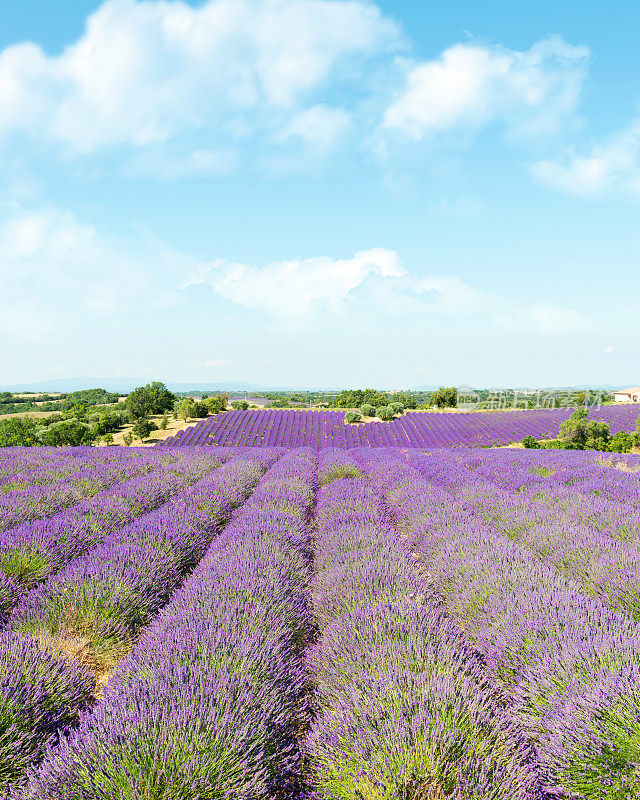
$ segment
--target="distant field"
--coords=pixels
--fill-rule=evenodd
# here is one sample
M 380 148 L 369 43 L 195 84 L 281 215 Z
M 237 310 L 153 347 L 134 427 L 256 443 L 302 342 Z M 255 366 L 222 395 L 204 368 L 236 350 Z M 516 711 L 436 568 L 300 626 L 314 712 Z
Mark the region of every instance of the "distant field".
M 435 447 L 450 446 L 489 447 L 505 445 L 531 435 L 540 440 L 557 437 L 560 424 L 570 416 L 573 408 L 483 413 L 465 413 L 409 412 L 391 422 L 375 422 L 358 425 L 344 425 L 344 410 L 260 410 L 232 411 L 207 418 L 196 425 L 162 442 L 162 446 L 219 445 L 223 446 L 348 447 L 368 446 Z M 590 412 L 590 419 L 608 421 L 612 432 L 635 430 L 640 404 L 619 406 L 609 405 Z

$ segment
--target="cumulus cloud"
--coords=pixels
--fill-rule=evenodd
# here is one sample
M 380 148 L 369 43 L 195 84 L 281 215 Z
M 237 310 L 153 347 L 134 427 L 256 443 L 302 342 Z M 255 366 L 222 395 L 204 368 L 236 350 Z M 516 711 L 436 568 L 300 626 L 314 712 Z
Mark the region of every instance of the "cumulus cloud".
M 563 160 L 543 160 L 532 165 L 531 170 L 536 180 L 555 189 L 587 199 L 598 198 L 614 190 L 619 190 L 640 196 L 640 119 L 634 119 L 627 128 L 611 137 L 604 143 L 593 146 L 590 151 L 582 155 L 572 152 Z
M 197 267 L 183 286 L 208 285 L 217 294 L 247 309 L 258 311 L 275 319 L 306 324 L 316 324 L 324 318 L 323 314 L 344 312 L 349 306 L 357 313 L 363 311 L 374 320 L 381 315 L 405 314 L 474 319 L 478 323 L 515 331 L 534 332 L 545 336 L 588 331 L 593 324 L 577 311 L 553 303 L 513 304 L 495 294 L 470 285 L 454 276 L 420 276 L 406 271 L 396 251 L 380 248 L 356 252 L 352 258 L 338 259 L 319 257 L 272 262 L 263 267 L 218 260 Z
M 334 259 L 327 257 L 316 257 L 273 262 L 263 267 L 225 261 L 220 259 L 198 267 L 185 285 L 208 284 L 218 295 L 250 309 L 259 310 L 276 317 L 304 318 L 314 314 L 321 308 L 335 311 L 369 276 L 378 275 L 384 278 L 400 277 L 405 274 L 396 252 L 380 248 L 357 252 L 351 259 Z
M 431 138 L 441 132 L 458 128 L 476 129 L 495 120 L 502 122 L 510 133 L 534 135 L 555 130 L 561 122 L 574 114 L 589 55 L 587 47 L 570 45 L 557 36 L 536 42 L 528 51 L 516 51 L 504 47 L 469 44 L 458 44 L 446 49 L 438 59 L 408 66 L 403 87 L 385 111 L 381 129 L 382 137 L 392 135 L 415 141 Z
M 112 145 L 152 146 L 193 131 L 213 132 L 234 141 L 263 130 L 289 130 L 291 135 L 312 136 L 314 124 L 318 124 L 323 141 L 344 124 L 343 112 L 307 102 L 330 79 L 350 81 L 350 61 L 394 49 L 399 41 L 398 28 L 367 0 L 209 0 L 194 8 L 179 0 L 106 0 L 88 19 L 83 35 L 58 55 L 50 56 L 31 41 L 10 46 L 0 52 L 0 132 L 23 130 L 35 136 L 49 136 L 76 152 L 87 153 Z M 203 160 L 205 169 L 217 168 L 217 155 L 194 154 L 195 163 Z

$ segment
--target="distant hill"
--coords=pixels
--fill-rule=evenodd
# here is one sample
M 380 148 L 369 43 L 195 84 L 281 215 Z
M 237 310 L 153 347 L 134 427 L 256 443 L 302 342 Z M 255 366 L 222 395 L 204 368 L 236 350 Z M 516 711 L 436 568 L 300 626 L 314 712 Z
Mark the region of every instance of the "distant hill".
M 23 391 L 40 392 L 69 392 L 83 389 L 102 388 L 112 392 L 119 392 L 125 394 L 137 387 L 148 383 L 156 378 L 104 377 L 71 377 L 0 386 L 0 391 L 19 392 Z M 174 392 L 195 393 L 202 391 L 239 392 L 256 394 L 261 392 L 278 391 L 284 392 L 307 391 L 340 391 L 343 387 L 314 387 L 271 385 L 264 385 L 243 381 L 209 382 L 204 381 L 178 382 L 166 380 L 166 386 Z M 622 385 L 605 384 L 591 385 L 584 384 L 575 386 L 533 387 L 515 387 L 519 391 L 529 390 L 558 391 L 603 390 L 610 391 L 621 388 Z M 439 385 L 427 385 L 413 386 L 407 391 L 435 391 Z M 493 388 L 492 391 L 500 391 L 500 388 Z M 626 385 L 633 385 L 633 380 Z M 356 388 L 352 386 L 345 388 Z
M 0 386 L 0 391 L 19 392 L 23 391 L 36 392 L 69 392 L 83 389 L 102 388 L 112 392 L 128 393 L 137 387 L 150 382 L 153 378 L 97 377 L 76 377 L 72 378 L 63 378 Z M 215 391 L 228 392 L 291 391 L 301 391 L 301 387 L 267 386 L 241 381 L 231 381 L 214 383 L 203 381 L 184 383 L 165 381 L 168 388 L 177 392 Z

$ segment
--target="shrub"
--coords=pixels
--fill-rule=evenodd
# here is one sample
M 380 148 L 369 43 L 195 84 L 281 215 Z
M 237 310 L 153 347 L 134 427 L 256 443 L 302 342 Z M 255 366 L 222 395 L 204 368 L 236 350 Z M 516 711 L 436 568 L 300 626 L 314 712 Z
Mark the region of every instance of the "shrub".
M 155 424 L 144 418 L 140 418 L 133 424 L 132 433 L 136 437 L 142 441 L 149 436 L 150 432 L 156 428 Z
M 345 414 L 344 419 L 346 423 L 352 424 L 361 422 L 363 416 L 358 412 L 354 411 L 350 411 Z
M 19 446 L 31 446 L 39 444 L 36 435 L 36 424 L 34 420 L 27 418 L 10 419 L 0 420 L 0 447 Z
M 165 412 L 159 425 L 160 430 L 166 430 L 168 425 L 168 420 L 167 413 Z
M 363 416 L 372 417 L 376 415 L 376 410 L 374 406 L 370 404 L 365 403 L 360 407 L 360 411 Z
M 377 407 L 375 414 L 378 418 L 384 421 L 387 421 L 392 419 L 394 415 L 392 410 L 387 406 Z
M 207 401 L 201 401 L 195 403 L 195 412 L 194 416 L 200 418 L 204 418 L 209 416 L 209 405 Z
M 630 451 L 634 444 L 634 436 L 621 430 L 612 437 L 608 448 L 613 452 L 625 453 Z
M 388 407 L 392 410 L 394 414 L 400 414 L 404 412 L 404 407 L 403 403 L 395 401 L 391 403 L 390 403 Z
M 127 446 L 131 445 L 133 441 L 133 434 L 129 430 L 123 437 L 124 444 Z
M 88 425 L 76 419 L 67 419 L 45 428 L 39 428 L 37 434 L 40 443 L 46 446 L 72 446 L 89 445 L 97 438 L 98 434 Z
M 236 401 L 232 401 L 231 406 L 236 410 L 247 410 L 249 406 L 248 402 L 244 400 L 234 400 Z
M 522 443 L 525 448 L 532 449 L 540 449 L 540 443 L 532 435 L 528 435 L 522 439 Z

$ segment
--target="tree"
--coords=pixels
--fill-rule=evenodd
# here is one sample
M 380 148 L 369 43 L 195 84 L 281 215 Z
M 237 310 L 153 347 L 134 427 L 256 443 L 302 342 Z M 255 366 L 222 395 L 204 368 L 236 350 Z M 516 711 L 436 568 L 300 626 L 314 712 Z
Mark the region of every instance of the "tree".
M 132 444 L 133 440 L 133 434 L 129 430 L 123 437 L 123 441 L 126 446 L 130 446 Z
M 206 418 L 209 414 L 209 406 L 206 401 L 194 402 L 195 412 L 194 416 L 201 418 Z
M 376 409 L 372 404 L 365 403 L 360 406 L 360 411 L 363 416 L 371 417 L 375 416 Z
M 28 418 L 16 417 L 17 418 L 0 420 L 0 447 L 21 446 L 31 446 L 38 445 L 39 441 L 36 437 L 36 424 L 34 420 Z
M 431 394 L 430 401 L 431 405 L 434 405 L 440 408 L 451 407 L 457 407 L 457 391 L 456 387 L 438 387 L 440 388 Z
M 585 429 L 586 436 L 585 449 L 592 449 L 604 451 L 609 449 L 611 439 L 610 428 L 608 423 L 600 421 L 591 421 L 586 424 Z
M 40 443 L 46 446 L 74 446 L 89 445 L 93 443 L 98 435 L 88 424 L 84 423 L 77 419 L 68 419 L 55 423 L 48 427 L 38 428 L 37 435 Z
M 236 401 L 232 401 L 231 406 L 236 410 L 247 410 L 249 405 L 247 401 L 243 400 L 234 400 Z
M 105 433 L 101 438 L 105 445 L 109 445 L 113 444 L 113 435 L 110 433 Z
M 206 401 L 209 413 L 214 415 L 218 413 L 222 412 L 226 410 L 227 403 L 227 399 L 223 396 L 217 396 L 212 398 L 208 398 Z
M 147 417 L 152 414 L 159 414 L 172 409 L 177 398 L 162 382 L 156 381 L 143 386 L 138 387 L 128 395 L 125 404 L 129 412 L 134 419 L 142 417 Z
M 362 418 L 361 414 L 356 411 L 348 411 L 345 415 L 344 419 L 346 423 L 352 424 L 361 422 Z
M 418 401 L 416 397 L 412 394 L 408 392 L 399 392 L 392 394 L 393 402 L 397 402 L 402 404 L 405 409 L 416 409 L 418 406 Z
M 137 419 L 132 428 L 132 432 L 141 442 L 148 437 L 152 430 L 156 429 L 156 425 L 152 423 L 147 419 L 142 417 Z
M 540 443 L 531 434 L 522 439 L 522 443 L 525 448 L 532 449 L 540 449 Z
M 166 430 L 168 425 L 168 420 L 167 413 L 165 412 L 160 423 L 159 428 L 162 430 Z
M 587 438 L 586 422 L 588 415 L 588 409 L 583 407 L 575 410 L 569 419 L 564 422 L 560 425 L 558 438 L 566 449 L 584 449 Z
M 391 409 L 394 414 L 400 414 L 404 412 L 404 405 L 400 402 L 396 401 L 389 403 L 389 408 Z
M 359 408 L 364 404 L 370 404 L 376 407 L 386 406 L 390 399 L 388 394 L 374 389 L 368 389 L 362 390 L 359 389 L 355 390 L 344 390 L 330 400 L 330 404 L 335 407 L 350 408 Z
M 190 398 L 186 398 L 178 404 L 177 411 L 178 417 L 179 417 L 186 421 L 189 418 L 194 418 L 196 415 L 196 409 L 195 402 Z

